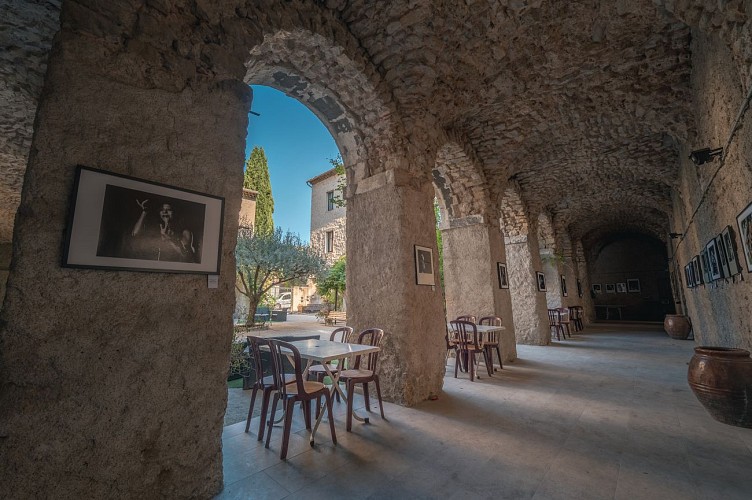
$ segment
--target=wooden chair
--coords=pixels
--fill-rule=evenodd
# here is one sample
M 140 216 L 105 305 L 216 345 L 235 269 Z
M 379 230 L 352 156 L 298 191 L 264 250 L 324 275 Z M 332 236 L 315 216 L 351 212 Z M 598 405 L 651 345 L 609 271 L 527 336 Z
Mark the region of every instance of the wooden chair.
M 562 328 L 566 327 L 566 334 L 562 333 L 565 339 L 567 335 L 571 338 L 571 333 L 570 326 L 571 322 L 570 313 L 570 308 L 561 307 L 556 309 L 559 311 L 559 321 L 562 327 Z
M 470 322 L 474 324 L 477 324 L 476 316 L 472 315 L 466 315 L 462 316 L 458 316 L 455 320 L 456 321 L 465 321 Z
M 502 360 L 500 350 L 500 336 L 499 332 L 488 332 L 485 339 L 483 341 L 483 345 L 486 355 L 486 363 L 489 363 L 493 370 L 493 355 L 495 349 L 499 362 L 499 368 L 503 370 Z M 490 316 L 482 317 L 479 321 L 479 325 L 498 326 L 502 326 L 502 321 L 500 317 Z
M 292 343 L 274 339 L 268 339 L 268 343 L 271 354 L 274 383 L 278 387 L 273 401 L 271 415 L 268 424 L 269 429 L 266 437 L 265 448 L 269 447 L 277 404 L 282 401 L 285 413 L 284 418 L 283 437 L 280 455 L 281 459 L 285 460 L 289 443 L 294 403 L 299 402 L 306 407 L 306 428 L 311 430 L 311 411 L 310 404 L 312 400 L 316 400 L 318 405 L 322 396 L 325 398 L 331 435 L 333 443 L 337 444 L 332 408 L 332 402 L 330 390 L 323 383 L 315 381 L 304 381 L 302 374 L 303 366 L 299 351 Z M 292 363 L 295 379 L 292 383 L 285 383 L 284 359 L 290 359 Z
M 339 327 L 331 332 L 329 340 L 339 342 L 346 343 L 350 342 L 353 331 L 353 328 L 349 327 Z M 318 364 L 310 367 L 308 373 L 308 380 L 312 379 L 322 383 L 327 374 L 323 365 Z M 329 364 L 330 371 L 334 374 L 340 369 L 344 367 L 344 360 L 337 360 L 337 364 Z M 338 391 L 335 391 L 335 398 L 339 401 L 341 401 Z
M 278 389 L 272 371 L 271 363 L 264 363 L 259 346 L 268 346 L 268 340 L 261 338 L 248 335 L 247 339 L 252 361 L 255 366 L 256 376 L 256 380 L 252 388 L 252 392 L 245 430 L 248 434 L 256 397 L 259 390 L 262 390 L 262 406 L 260 414 L 260 421 L 258 435 L 258 441 L 262 441 L 265 430 L 266 418 L 271 394 Z M 292 374 L 285 374 L 284 379 L 284 385 L 293 382 L 296 377 Z M 270 375 L 265 376 L 265 373 L 270 373 Z
M 470 373 L 470 379 L 474 382 L 478 354 L 486 355 L 484 349 L 479 337 L 475 324 L 467 321 L 455 320 L 450 323 L 454 332 L 454 341 L 456 342 L 457 354 L 457 360 L 455 364 L 455 378 L 457 378 L 458 369 L 461 363 L 460 358 L 464 358 L 467 367 Z M 491 368 L 486 361 L 486 365 L 489 376 L 492 376 Z
M 368 387 L 368 382 L 374 382 L 377 394 L 381 417 L 385 420 L 382 397 L 380 390 L 379 378 L 377 372 L 377 364 L 379 356 L 379 352 L 375 352 L 359 356 L 357 356 L 352 369 L 343 370 L 340 375 L 340 381 L 346 382 L 347 398 L 347 407 L 346 430 L 350 432 L 352 428 L 354 390 L 356 384 L 362 384 L 366 408 L 370 413 L 370 405 Z M 383 330 L 376 328 L 371 328 L 363 331 L 359 334 L 357 341 L 358 344 L 375 346 L 380 347 L 384 334 Z
M 584 330 L 583 319 L 584 314 L 582 306 L 571 306 L 570 309 L 570 318 L 573 323 L 576 332 Z
M 564 335 L 564 331 L 560 321 L 560 312 L 556 309 L 548 309 L 549 325 L 554 331 L 556 335 L 557 340 L 561 340 L 560 331 L 562 336 Z

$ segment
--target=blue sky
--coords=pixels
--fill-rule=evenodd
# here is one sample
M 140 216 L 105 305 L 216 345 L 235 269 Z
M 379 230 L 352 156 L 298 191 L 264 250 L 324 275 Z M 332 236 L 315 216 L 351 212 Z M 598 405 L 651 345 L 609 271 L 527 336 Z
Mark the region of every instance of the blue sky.
M 306 185 L 307 180 L 331 168 L 328 159 L 337 157 L 339 152 L 332 136 L 320 120 L 300 102 L 272 88 L 254 85 L 252 110 L 262 115 L 250 115 L 245 156 L 247 160 L 254 146 L 263 146 L 268 162 L 275 207 L 273 216 L 275 225 L 298 234 L 307 242 L 310 235 L 310 188 Z

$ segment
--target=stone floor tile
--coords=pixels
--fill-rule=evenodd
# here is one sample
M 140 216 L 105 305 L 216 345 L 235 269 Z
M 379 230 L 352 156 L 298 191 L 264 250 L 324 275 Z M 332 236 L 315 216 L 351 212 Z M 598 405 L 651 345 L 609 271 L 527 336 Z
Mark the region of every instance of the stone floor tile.
M 286 497 L 290 494 L 286 489 L 263 472 L 259 472 L 229 484 L 225 482 L 226 485 L 222 492 L 215 498 L 218 500 L 246 500 L 251 498 L 262 500 L 278 500 Z

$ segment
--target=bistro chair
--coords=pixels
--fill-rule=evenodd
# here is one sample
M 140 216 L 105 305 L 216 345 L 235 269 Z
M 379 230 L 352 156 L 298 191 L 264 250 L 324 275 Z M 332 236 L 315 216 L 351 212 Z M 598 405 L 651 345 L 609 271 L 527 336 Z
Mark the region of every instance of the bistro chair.
M 571 338 L 571 333 L 570 326 L 571 322 L 570 313 L 570 309 L 565 307 L 557 308 L 559 312 L 559 320 L 562 327 L 566 327 L 566 335 L 563 334 L 565 340 L 567 335 Z
M 344 343 L 348 343 L 351 339 L 353 328 L 346 326 L 337 328 L 331 332 L 329 340 Z M 322 383 L 325 376 L 327 376 L 326 370 L 322 364 L 318 364 L 310 367 L 308 371 L 308 380 L 312 379 Z M 335 374 L 340 369 L 344 368 L 344 359 L 337 360 L 336 364 L 327 364 L 332 374 Z M 339 392 L 334 390 L 336 401 L 341 401 Z
M 266 438 L 265 447 L 269 448 L 273 425 L 273 417 L 276 411 L 278 402 L 282 402 L 284 413 L 283 437 L 280 454 L 282 460 L 286 459 L 290 436 L 294 403 L 299 402 L 306 407 L 306 428 L 311 430 L 311 411 L 310 404 L 312 400 L 316 400 L 318 405 L 322 396 L 325 398 L 331 435 L 333 443 L 337 444 L 332 408 L 332 402 L 330 390 L 323 383 L 315 381 L 305 381 L 302 376 L 303 366 L 300 354 L 297 348 L 291 343 L 274 339 L 267 339 L 271 355 L 274 384 L 278 387 L 272 404 L 271 417 L 267 424 L 269 428 Z M 286 359 L 290 359 L 296 379 L 291 383 L 285 383 L 284 362 Z
M 486 356 L 486 361 L 493 368 L 493 355 L 495 349 L 499 362 L 499 368 L 503 370 L 502 360 L 500 350 L 500 332 L 487 332 L 483 341 L 483 345 Z M 479 325 L 498 326 L 502 326 L 502 321 L 500 317 L 492 316 L 488 316 L 486 317 L 482 317 L 479 321 Z
M 253 336 L 248 336 L 247 340 L 252 361 L 255 367 L 256 379 L 252 388 L 252 394 L 246 423 L 245 432 L 248 433 L 253 412 L 256 397 L 259 390 L 262 392 L 262 406 L 260 414 L 260 421 L 258 435 L 258 441 L 262 440 L 264 435 L 266 419 L 271 394 L 278 389 L 272 371 L 271 361 L 267 353 L 264 353 L 267 360 L 265 363 L 260 347 L 269 345 L 269 340 Z M 289 384 L 295 380 L 294 374 L 285 374 L 283 378 L 285 384 Z M 267 372 L 271 374 L 265 376 Z
M 347 396 L 347 408 L 346 431 L 350 432 L 352 428 L 354 390 L 356 384 L 362 384 L 366 408 L 370 413 L 370 405 L 368 387 L 368 382 L 374 382 L 375 386 L 382 419 L 385 419 L 383 404 L 380 388 L 379 379 L 377 372 L 377 364 L 379 356 L 379 351 L 367 354 L 357 356 L 352 369 L 346 369 L 341 372 L 340 377 L 340 381 L 346 382 Z M 366 345 L 380 347 L 384 334 L 383 330 L 376 328 L 371 328 L 363 331 L 358 335 L 357 344 Z
M 583 319 L 583 310 L 582 306 L 571 306 L 570 309 L 570 318 L 574 326 L 576 332 L 584 330 Z
M 564 331 L 560 321 L 560 312 L 556 309 L 548 309 L 549 325 L 556 335 L 557 340 L 561 340 L 560 332 L 564 336 Z
M 450 323 L 454 332 L 454 339 L 456 343 L 457 353 L 457 360 L 455 364 L 455 378 L 457 378 L 458 369 L 461 363 L 460 358 L 464 358 L 464 361 L 470 373 L 470 379 L 474 382 L 476 371 L 476 364 L 478 364 L 477 355 L 485 353 L 475 324 L 467 321 L 463 321 L 455 320 Z M 492 373 L 487 361 L 486 366 L 490 377 Z
M 457 321 L 466 321 L 475 324 L 477 324 L 476 316 L 472 315 L 465 315 L 463 316 L 459 316 L 454 320 Z

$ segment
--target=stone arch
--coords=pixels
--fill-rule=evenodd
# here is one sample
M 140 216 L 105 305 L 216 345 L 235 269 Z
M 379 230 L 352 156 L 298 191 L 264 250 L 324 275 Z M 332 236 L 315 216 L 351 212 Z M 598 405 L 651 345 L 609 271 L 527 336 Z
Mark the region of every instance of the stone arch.
M 537 229 L 539 248 L 541 252 L 546 251 L 551 253 L 555 253 L 557 248 L 556 241 L 556 235 L 554 231 L 552 220 L 550 215 L 545 212 L 541 212 L 537 218 Z
M 513 180 L 509 186 L 504 189 L 500 202 L 500 215 L 502 230 L 507 240 L 512 243 L 522 242 L 526 241 L 529 230 L 528 216 L 526 207 L 521 197 L 519 188 Z

